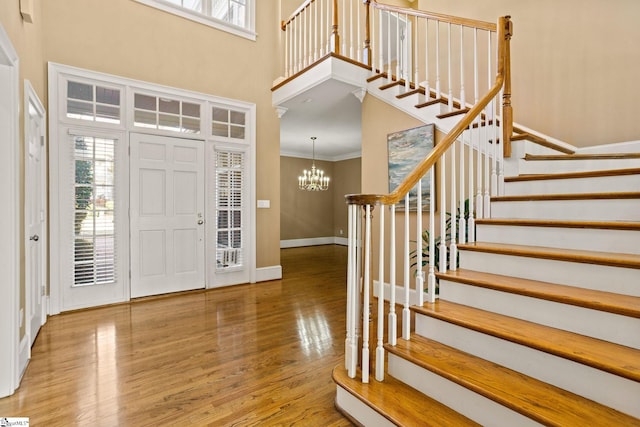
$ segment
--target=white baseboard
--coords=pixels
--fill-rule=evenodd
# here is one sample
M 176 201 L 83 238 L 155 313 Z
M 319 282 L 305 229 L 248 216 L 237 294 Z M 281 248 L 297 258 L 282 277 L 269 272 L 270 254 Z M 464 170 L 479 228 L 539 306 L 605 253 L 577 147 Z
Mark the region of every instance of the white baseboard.
M 22 378 L 26 369 L 30 358 L 30 353 L 29 338 L 26 333 L 20 342 L 19 349 L 19 378 Z
M 322 245 L 335 244 L 347 246 L 348 244 L 348 238 L 331 236 L 329 237 L 308 238 L 298 239 L 280 240 L 280 248 L 289 248 L 296 247 L 315 246 Z
M 282 279 L 282 267 L 279 265 L 275 266 L 265 267 L 260 268 L 256 268 L 255 277 L 257 282 L 276 280 Z

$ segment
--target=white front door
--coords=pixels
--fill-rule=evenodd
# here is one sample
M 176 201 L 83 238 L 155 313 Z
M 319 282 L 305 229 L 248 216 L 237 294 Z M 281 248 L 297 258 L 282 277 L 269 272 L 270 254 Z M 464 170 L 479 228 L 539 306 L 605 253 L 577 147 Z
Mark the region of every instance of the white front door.
M 130 133 L 130 172 L 131 276 L 131 298 L 202 288 L 205 286 L 204 203 L 204 142 L 170 137 Z
M 45 113 L 44 108 L 29 83 L 25 82 L 25 89 L 25 139 L 26 145 L 25 149 L 26 159 L 25 206 L 26 228 L 27 234 L 25 267 L 26 281 L 26 317 L 31 346 L 33 344 L 38 333 L 46 318 L 43 308 L 43 299 L 45 292 L 45 282 L 46 278 L 44 264 L 46 257 L 46 236 L 44 190 L 46 186 L 44 166 L 45 122 Z

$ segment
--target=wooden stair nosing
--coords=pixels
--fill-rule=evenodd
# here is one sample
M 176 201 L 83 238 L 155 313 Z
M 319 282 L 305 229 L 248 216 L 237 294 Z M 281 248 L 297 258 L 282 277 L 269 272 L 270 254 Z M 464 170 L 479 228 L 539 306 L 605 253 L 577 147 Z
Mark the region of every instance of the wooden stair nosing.
M 349 378 L 345 366 L 338 365 L 333 371 L 333 378 L 335 383 L 342 387 L 354 396 L 396 425 L 420 425 L 437 427 L 442 426 L 478 426 L 480 425 L 439 402 L 421 393 L 417 390 L 387 374 L 383 382 L 379 382 L 372 378 L 367 385 L 358 380 L 358 374 L 355 379 Z
M 443 98 L 438 98 L 415 105 L 415 108 L 424 108 L 432 105 L 439 104 L 447 104 L 446 100 Z
M 575 394 L 527 376 L 518 372 L 461 351 L 438 342 L 413 334 L 411 341 L 399 340 L 397 346 L 384 345 L 386 349 L 390 352 L 498 403 L 520 414 L 546 425 L 562 426 L 571 425 L 615 425 L 636 426 L 640 425 L 640 419 L 628 415 Z
M 553 194 L 514 195 L 506 196 L 491 196 L 491 202 L 504 202 L 511 201 L 515 202 L 522 201 L 540 201 L 545 200 L 549 201 L 556 200 L 588 200 L 627 199 L 640 199 L 640 192 L 628 191 L 630 192 L 618 192 L 596 193 L 575 193 Z
M 465 109 L 461 109 L 437 115 L 436 117 L 439 119 L 443 119 L 456 116 L 458 115 L 465 114 L 469 111 L 469 108 L 463 108 Z
M 640 175 L 640 168 L 627 168 L 625 169 L 599 170 L 595 171 L 568 172 L 564 173 L 536 174 L 526 174 L 515 176 L 505 177 L 503 182 L 535 181 L 540 180 L 570 179 L 600 177 L 618 176 L 635 175 Z
M 640 159 L 640 153 L 603 153 L 601 154 L 578 154 L 556 155 L 529 154 L 525 154 L 524 159 L 528 161 L 538 161 L 542 160 L 546 161 L 565 160 L 591 160 L 614 159 Z
M 423 307 L 413 306 L 409 308 L 416 313 L 427 316 L 501 339 L 525 346 L 619 376 L 640 383 L 640 350 L 633 348 L 547 326 L 442 300 L 437 300 L 435 304 L 425 303 Z
M 398 99 L 402 99 L 406 97 L 408 97 L 415 94 L 420 94 L 424 95 L 425 93 L 425 89 L 421 87 L 419 87 L 395 96 Z
M 380 86 L 379 87 L 380 90 L 384 90 L 400 85 L 404 84 L 404 81 L 402 80 L 396 80 L 391 82 Z
M 572 262 L 635 269 L 640 269 L 640 255 L 620 253 L 613 253 L 568 249 L 518 245 L 511 244 L 491 243 L 476 242 L 458 245 L 458 250 L 465 250 L 498 254 L 505 255 L 554 260 L 559 261 Z
M 640 318 L 640 297 L 631 296 L 607 292 L 521 278 L 499 275 L 462 269 L 445 273 L 436 273 L 437 278 L 483 288 L 566 304 L 614 314 L 636 318 Z
M 537 144 L 565 154 L 574 154 L 575 151 L 567 147 L 562 146 L 549 141 L 542 137 L 540 137 L 529 132 L 514 126 L 512 131 L 518 135 L 512 135 L 511 139 L 512 141 L 523 140 L 529 140 Z
M 374 75 L 366 79 L 367 83 L 370 83 L 380 78 L 387 78 L 387 74 L 383 72 Z
M 488 225 L 532 227 L 567 228 L 592 229 L 622 230 L 633 231 L 640 231 L 640 222 L 612 221 L 576 221 L 556 220 L 534 219 L 512 219 L 490 218 L 475 219 L 475 225 Z

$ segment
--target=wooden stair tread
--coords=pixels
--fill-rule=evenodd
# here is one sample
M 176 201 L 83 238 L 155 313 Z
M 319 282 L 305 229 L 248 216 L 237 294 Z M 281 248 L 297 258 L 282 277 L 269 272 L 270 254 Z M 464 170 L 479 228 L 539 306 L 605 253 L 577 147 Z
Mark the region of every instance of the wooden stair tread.
M 467 328 L 560 357 L 570 360 L 635 381 L 640 383 L 640 350 L 598 339 L 519 319 L 443 300 L 439 300 L 434 303 L 426 303 L 421 307 L 410 307 L 414 312 Z
M 418 365 L 499 403 L 542 424 L 560 426 L 597 425 L 636 426 L 640 425 L 640 420 L 582 397 L 491 362 L 460 351 L 435 341 L 414 334 L 409 341 L 399 339 L 397 346 L 384 346 L 388 351 L 413 362 Z
M 614 293 L 581 288 L 551 283 L 463 269 L 443 273 L 436 273 L 437 278 L 467 284 L 484 288 L 567 304 L 636 318 L 640 318 L 640 297 L 631 296 Z
M 543 174 L 526 174 L 508 177 L 503 178 L 505 182 L 535 181 L 540 180 L 574 179 L 577 178 L 605 177 L 612 176 L 619 176 L 640 174 L 640 168 L 627 168 L 625 169 L 599 170 L 595 171 L 587 171 Z
M 411 96 L 415 94 L 420 94 L 424 95 L 426 90 L 422 87 L 418 87 L 418 88 L 410 90 L 406 92 L 396 95 L 397 100 L 398 99 L 403 99 L 403 98 Z
M 471 109 L 467 108 L 463 108 L 465 109 L 460 109 L 440 114 L 436 116 L 439 119 L 443 119 L 456 116 L 459 115 L 465 114 Z
M 588 200 L 625 199 L 640 199 L 640 192 L 609 192 L 605 193 L 578 193 L 544 194 L 522 195 L 500 196 L 491 196 L 491 202 L 520 201 L 554 200 Z
M 475 220 L 476 225 L 493 225 L 516 226 L 544 227 L 557 228 L 570 228 L 593 229 L 625 230 L 634 231 L 640 231 L 640 222 L 616 221 L 574 221 L 558 220 L 536 219 L 512 219 L 490 218 L 484 218 Z
M 591 160 L 614 159 L 640 159 L 640 153 L 597 153 L 595 154 L 575 154 L 547 155 L 525 154 L 524 159 L 529 161 L 568 160 Z
M 458 249 L 481 252 L 487 252 L 506 255 L 518 256 L 547 259 L 562 261 L 603 265 L 636 269 L 640 269 L 640 255 L 635 254 L 613 253 L 581 250 L 509 244 L 476 242 L 477 243 L 464 244 L 458 245 Z
M 386 375 L 383 382 L 376 381 L 372 378 L 369 384 L 362 383 L 358 374 L 355 379 L 349 378 L 345 367 L 339 364 L 333 371 L 333 378 L 335 382 L 395 424 L 400 425 L 413 426 L 417 425 L 438 427 L 439 426 L 476 426 L 480 425 L 416 390 L 408 385 L 397 380 L 390 375 Z

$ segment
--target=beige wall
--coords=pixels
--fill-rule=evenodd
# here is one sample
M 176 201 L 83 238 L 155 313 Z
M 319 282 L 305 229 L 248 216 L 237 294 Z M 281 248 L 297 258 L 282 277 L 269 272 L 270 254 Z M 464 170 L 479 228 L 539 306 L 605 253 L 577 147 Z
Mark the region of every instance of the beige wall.
M 279 155 L 279 123 L 275 112 L 271 105 L 271 84 L 277 74 L 278 61 L 273 52 L 277 45 L 279 12 L 270 2 L 258 1 L 256 30 L 259 35 L 255 42 L 151 8 L 131 0 L 58 0 L 43 2 L 46 60 L 136 79 L 255 103 L 257 107 L 257 181 L 256 198 L 271 201 L 271 209 L 257 209 L 257 267 L 264 267 L 279 264 Z
M 344 199 L 345 194 L 359 193 L 361 189 L 360 180 L 361 175 L 360 158 L 346 160 L 337 162 L 315 161 L 316 167 L 323 170 L 331 179 L 329 189 L 322 192 L 311 192 L 298 190 L 297 179 L 303 170 L 310 168 L 311 160 L 291 157 L 281 157 L 281 164 L 281 239 L 286 240 L 325 237 L 347 237 L 347 206 Z
M 640 140 L 640 122 L 637 118 L 637 104 L 640 97 L 640 50 L 637 45 L 640 38 L 640 3 L 636 0 L 566 0 L 562 1 L 548 0 L 530 1 L 490 0 L 479 2 L 475 0 L 419 0 L 420 9 L 496 22 L 498 16 L 511 15 L 515 27 L 512 42 L 512 70 L 514 118 L 516 122 L 556 138 L 578 146 L 588 146 L 635 140 Z
M 333 202 L 333 236 L 346 238 L 348 233 L 348 208 L 344 196 L 348 194 L 357 194 L 361 192 L 361 158 L 355 158 L 334 163 L 334 174 L 332 177 L 332 183 L 334 187 Z

